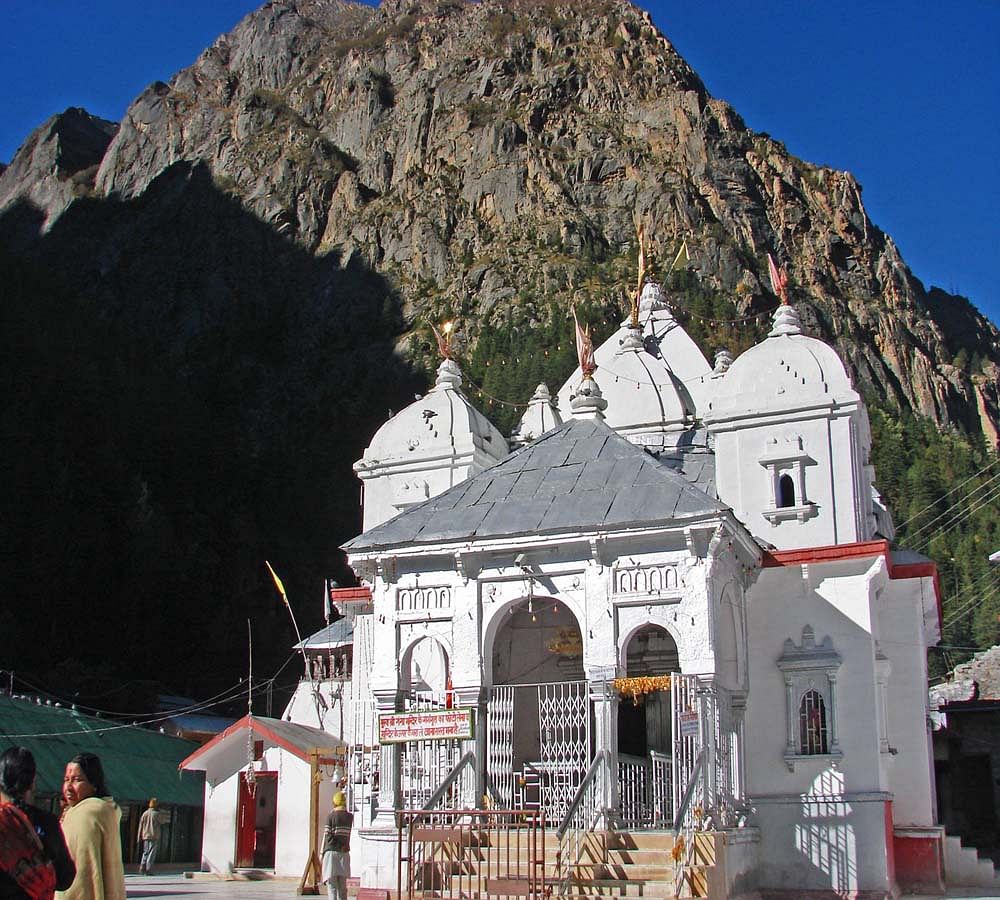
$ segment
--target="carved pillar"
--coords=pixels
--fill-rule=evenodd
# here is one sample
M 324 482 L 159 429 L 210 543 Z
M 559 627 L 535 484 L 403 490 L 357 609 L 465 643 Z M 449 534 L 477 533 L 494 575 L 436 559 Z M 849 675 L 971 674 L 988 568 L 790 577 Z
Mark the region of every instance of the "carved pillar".
M 619 812 L 618 769 L 618 753 L 617 730 L 619 698 L 609 678 L 601 677 L 589 681 L 589 698 L 592 705 L 594 720 L 595 750 L 599 753 L 605 750 L 609 752 L 610 764 L 607 769 L 601 769 L 597 777 L 597 795 L 603 798 L 602 805 L 605 810 L 600 827 L 611 829 L 612 825 L 611 818 L 613 814 Z
M 828 728 L 830 743 L 829 752 L 834 753 L 839 753 L 839 730 L 837 726 L 837 708 L 836 695 L 837 675 L 834 673 L 828 673 L 829 693 Z
M 473 777 L 462 777 L 462 803 L 465 809 L 477 809 L 483 807 L 483 798 L 486 791 L 485 778 L 486 754 L 486 710 L 485 693 L 479 685 L 458 687 L 454 688 L 454 701 L 457 708 L 470 708 L 474 710 L 474 730 L 472 739 L 461 742 L 461 755 L 471 752 L 475 754 L 476 760 Z
M 794 681 L 793 676 L 789 673 L 785 673 L 785 680 L 787 717 L 786 756 L 794 755 L 798 753 L 796 737 L 796 727 L 798 720 L 798 710 L 795 702 Z
M 381 744 L 380 749 L 378 808 L 372 824 L 374 828 L 396 828 L 395 811 L 401 808 L 400 783 L 401 748 L 399 744 Z M 394 689 L 390 691 L 373 691 L 377 708 L 377 715 L 397 712 L 398 694 Z

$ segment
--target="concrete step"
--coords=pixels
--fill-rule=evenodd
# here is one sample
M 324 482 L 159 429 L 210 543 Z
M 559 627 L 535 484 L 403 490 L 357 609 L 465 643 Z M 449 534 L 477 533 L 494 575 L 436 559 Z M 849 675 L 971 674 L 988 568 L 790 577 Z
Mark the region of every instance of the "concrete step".
M 674 844 L 674 836 L 672 831 L 638 831 L 626 832 L 622 831 L 609 835 L 609 848 L 628 850 L 651 850 L 667 851 L 671 850 Z
M 944 856 L 945 880 L 946 886 L 977 887 L 1000 887 L 1000 878 L 991 860 L 980 859 L 975 849 L 964 847 L 958 837 L 945 835 Z
M 579 882 L 571 886 L 570 890 L 572 894 L 580 896 L 597 897 L 641 897 L 674 898 L 673 881 L 640 880 L 636 881 L 615 879 L 594 879 Z
M 633 849 L 610 847 L 608 851 L 608 861 L 613 864 L 618 865 L 662 865 L 671 860 L 671 848 L 663 849 Z

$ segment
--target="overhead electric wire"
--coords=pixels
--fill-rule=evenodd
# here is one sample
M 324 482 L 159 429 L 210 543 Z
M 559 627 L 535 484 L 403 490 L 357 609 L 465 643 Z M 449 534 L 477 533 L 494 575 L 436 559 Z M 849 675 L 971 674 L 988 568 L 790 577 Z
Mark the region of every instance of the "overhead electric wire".
M 896 528 L 902 528 L 931 508 L 957 491 L 970 481 L 979 477 L 997 463 L 997 459 L 992 459 L 984 466 L 976 472 L 969 476 L 941 497 L 936 499 L 912 515 L 906 520 L 898 524 Z
M 997 474 L 983 482 L 972 490 L 964 497 L 957 501 L 953 501 L 948 508 L 908 535 L 908 540 L 914 540 L 922 532 L 943 518 L 952 514 L 960 515 L 964 512 L 959 505 L 972 501 L 977 503 L 984 498 L 975 496 L 985 490 L 990 497 L 1000 492 L 1000 483 L 990 488 L 993 481 L 1000 482 L 1000 471 Z
M 118 721 L 103 728 L 85 728 L 64 732 L 47 732 L 36 734 L 3 734 L 8 738 L 25 738 L 102 733 L 123 728 L 140 727 L 167 721 L 181 715 L 198 712 L 223 702 L 231 702 L 243 697 L 250 687 L 246 680 L 242 680 L 206 700 L 173 710 L 141 713 L 124 713 L 99 710 L 62 699 L 63 707 L 72 711 L 93 711 L 117 717 L 126 717 L 134 720 L 129 722 Z M 297 654 L 292 653 L 271 677 L 257 682 L 258 687 L 270 686 L 274 689 L 274 683 L 280 673 Z M 19 682 L 40 693 L 49 694 L 59 702 L 59 697 L 51 692 L 36 686 L 23 677 L 15 676 Z M 278 690 L 296 686 L 297 682 L 277 685 Z
M 952 518 L 938 526 L 934 531 L 924 536 L 911 545 L 914 550 L 921 551 L 926 548 L 937 538 L 963 524 L 971 517 L 985 507 L 989 506 L 996 501 L 1000 500 L 1000 485 L 999 485 L 984 497 L 978 498 L 975 504 L 966 509 L 958 511 Z
M 982 605 L 1000 591 L 1000 577 L 998 577 L 992 586 L 988 586 L 980 593 L 966 602 L 960 609 L 950 611 L 948 618 L 943 623 L 943 627 L 948 627 L 958 621 L 970 612 Z

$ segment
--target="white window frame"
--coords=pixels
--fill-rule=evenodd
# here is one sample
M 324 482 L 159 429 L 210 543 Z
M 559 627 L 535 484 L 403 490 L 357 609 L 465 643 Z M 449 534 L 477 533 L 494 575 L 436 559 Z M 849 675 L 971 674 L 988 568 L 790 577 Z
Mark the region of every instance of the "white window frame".
M 818 506 L 807 497 L 805 468 L 816 463 L 804 450 L 801 436 L 797 436 L 779 444 L 776 438 L 769 442 L 768 451 L 757 461 L 770 475 L 772 505 L 762 510 L 762 515 L 774 526 L 789 520 L 804 522 L 818 514 Z M 781 507 L 781 493 L 780 484 L 781 476 L 786 474 L 790 476 L 795 486 L 795 504 L 787 507 Z
M 814 631 L 810 625 L 803 627 L 801 644 L 795 644 L 791 638 L 785 639 L 782 656 L 775 662 L 784 675 L 786 699 L 786 740 L 784 760 L 790 771 L 794 771 L 795 763 L 813 760 L 835 761 L 844 757 L 840 748 L 837 709 L 837 673 L 842 661 L 840 655 L 834 650 L 831 638 L 827 635 L 820 644 L 816 644 Z M 801 753 L 800 738 L 800 711 L 802 698 L 809 691 L 815 691 L 823 700 L 826 716 L 827 752 L 808 754 Z

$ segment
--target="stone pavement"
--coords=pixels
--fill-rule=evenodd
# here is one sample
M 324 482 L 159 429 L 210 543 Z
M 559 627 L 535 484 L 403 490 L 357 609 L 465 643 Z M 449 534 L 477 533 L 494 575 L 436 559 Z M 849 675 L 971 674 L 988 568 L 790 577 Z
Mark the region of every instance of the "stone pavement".
M 203 877 L 189 879 L 178 873 L 147 876 L 126 874 L 127 898 L 148 898 L 152 900 L 169 900 L 174 897 L 183 900 L 208 900 L 212 898 L 230 898 L 234 900 L 277 900 L 281 898 L 296 898 L 297 880 L 233 881 L 226 881 Z M 319 900 L 326 900 L 325 888 Z
M 152 900 L 209 900 L 214 897 L 223 900 L 276 900 L 280 898 L 296 898 L 297 881 L 293 880 L 245 881 L 225 881 L 204 877 L 189 879 L 178 873 L 173 873 L 146 877 L 130 874 L 126 876 L 127 898 L 148 898 Z M 990 892 L 986 889 L 966 888 L 951 888 L 943 897 L 919 897 L 915 895 L 904 895 L 903 900 L 948 900 L 955 897 L 964 900 L 983 900 L 1000 897 L 1000 893 Z M 318 900 L 326 900 L 325 889 Z

